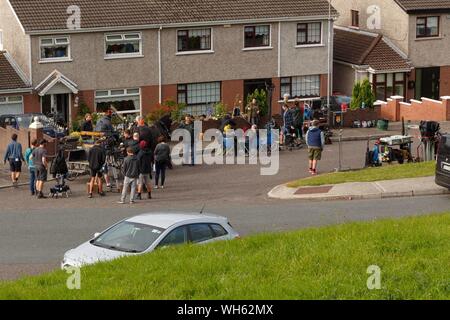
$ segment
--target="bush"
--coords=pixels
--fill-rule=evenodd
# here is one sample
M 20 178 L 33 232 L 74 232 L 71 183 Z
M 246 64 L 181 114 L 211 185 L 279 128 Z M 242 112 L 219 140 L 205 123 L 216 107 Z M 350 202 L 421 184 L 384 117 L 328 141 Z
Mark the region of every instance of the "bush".
M 224 117 L 227 113 L 228 108 L 227 107 L 224 103 L 220 102 L 221 103 L 217 103 L 214 107 L 214 112 L 213 117 L 216 119 L 220 119 Z
M 167 114 L 170 114 L 173 121 L 181 121 L 185 114 L 186 104 L 179 104 L 172 100 L 165 100 L 162 104 L 158 104 L 155 109 L 155 110 L 146 115 L 146 123 L 153 123 L 157 121 Z

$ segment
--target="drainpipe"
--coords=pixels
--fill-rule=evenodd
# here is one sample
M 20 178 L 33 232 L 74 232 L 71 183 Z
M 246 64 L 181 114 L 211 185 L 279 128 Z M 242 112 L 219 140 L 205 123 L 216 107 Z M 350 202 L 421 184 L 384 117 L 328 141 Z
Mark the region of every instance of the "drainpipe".
M 158 65 L 159 71 L 158 69 L 159 79 L 159 102 L 161 105 L 162 101 L 162 66 L 161 39 L 161 32 L 163 28 L 161 25 L 158 31 Z
M 281 76 L 281 21 L 279 21 L 278 28 L 278 78 L 282 77 Z

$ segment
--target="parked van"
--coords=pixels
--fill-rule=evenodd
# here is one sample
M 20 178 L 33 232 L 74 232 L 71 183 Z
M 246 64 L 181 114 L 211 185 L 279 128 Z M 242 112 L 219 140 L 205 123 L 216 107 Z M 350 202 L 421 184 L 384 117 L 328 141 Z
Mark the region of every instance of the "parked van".
M 436 178 L 436 184 L 437 184 L 450 190 L 450 135 L 443 135 L 440 140 L 437 159 Z

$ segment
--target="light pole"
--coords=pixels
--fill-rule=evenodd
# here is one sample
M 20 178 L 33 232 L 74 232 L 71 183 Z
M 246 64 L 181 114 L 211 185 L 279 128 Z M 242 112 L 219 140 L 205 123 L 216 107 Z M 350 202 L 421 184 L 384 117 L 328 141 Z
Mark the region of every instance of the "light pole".
M 331 123 L 330 118 L 330 105 L 331 87 L 330 83 L 331 75 L 331 57 L 332 59 L 331 45 L 331 0 L 329 0 L 328 24 L 328 41 L 327 39 L 328 45 L 328 64 L 327 69 L 328 67 L 327 74 L 327 124 L 329 127 Z

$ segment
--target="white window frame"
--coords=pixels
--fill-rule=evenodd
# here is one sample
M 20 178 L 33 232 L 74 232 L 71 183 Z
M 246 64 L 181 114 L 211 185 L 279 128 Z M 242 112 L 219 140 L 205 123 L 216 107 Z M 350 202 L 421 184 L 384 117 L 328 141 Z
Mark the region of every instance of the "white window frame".
M 138 109 L 119 111 L 116 113 L 121 114 L 130 114 L 141 113 L 142 109 L 142 101 L 141 88 L 129 88 L 125 89 L 114 89 L 96 90 L 95 93 L 94 100 L 96 113 L 97 111 L 97 99 L 111 99 L 118 98 L 135 97 L 139 96 L 139 98 L 140 104 Z M 120 91 L 118 90 L 123 90 L 123 94 L 112 94 L 113 91 Z M 107 92 L 107 95 L 98 95 L 99 92 Z M 138 90 L 138 92 L 136 93 L 131 93 L 129 92 L 133 90 Z
M 143 52 L 143 39 L 142 32 L 121 32 L 119 33 L 110 33 L 104 34 L 104 60 L 113 59 L 139 58 L 144 57 Z M 123 41 L 127 40 L 126 37 L 131 35 L 139 35 L 139 39 L 130 39 L 133 40 L 139 40 L 139 52 L 135 53 L 129 53 L 111 54 L 107 54 L 107 49 L 108 37 L 119 36 L 121 36 L 121 40 L 115 40 L 118 41 Z
M 306 21 L 300 21 L 295 24 L 295 48 L 302 48 L 317 47 L 321 47 L 325 46 L 324 37 L 324 22 L 319 20 L 317 21 L 310 21 L 304 22 Z M 297 41 L 298 39 L 298 25 L 301 24 L 309 24 L 311 23 L 320 23 L 321 25 L 321 43 L 313 44 L 307 44 L 299 45 Z
M 39 40 L 39 62 L 42 63 L 65 62 L 70 62 L 72 61 L 71 54 L 71 40 L 70 36 L 62 35 L 60 36 L 50 36 L 40 37 Z M 42 49 L 43 47 L 52 46 L 57 46 L 56 41 L 56 39 L 60 39 L 61 38 L 67 38 L 67 57 L 49 58 L 43 58 L 42 55 Z M 48 40 L 51 39 L 52 41 L 52 45 L 43 45 L 42 42 L 44 40 Z
M 23 104 L 23 96 L 19 96 L 21 95 L 17 96 L 0 96 L 0 99 L 6 98 L 5 99 L 5 101 L 2 101 L 0 100 L 0 104 L 4 104 L 3 105 L 7 104 L 18 103 L 16 104 L 21 103 Z M 20 101 L 11 101 L 11 98 L 20 98 Z
M 185 83 L 181 83 L 177 85 L 177 102 L 180 103 L 186 104 L 186 108 L 189 110 L 195 107 L 202 106 L 206 106 L 210 105 L 212 106 L 222 101 L 223 90 L 222 89 L 222 82 L 220 81 L 213 81 L 209 82 L 205 82 Z M 213 84 L 218 85 L 219 89 L 219 100 L 217 101 L 208 101 L 204 103 L 189 103 L 188 99 L 189 95 L 189 86 L 196 85 L 201 85 L 203 84 Z M 179 98 L 180 91 L 179 88 L 181 86 L 185 86 L 185 90 L 183 90 L 185 95 L 185 101 L 180 101 Z
M 261 23 L 257 24 L 248 24 L 244 25 L 242 30 L 243 38 L 243 51 L 247 51 L 264 50 L 269 50 L 273 49 L 272 42 L 272 32 L 273 28 L 271 23 Z M 268 46 L 254 47 L 246 47 L 245 44 L 245 29 L 248 27 L 255 27 L 262 26 L 266 26 L 268 25 L 269 27 L 269 44 Z
M 186 28 L 182 28 L 176 29 L 175 37 L 176 39 L 176 55 L 181 55 L 179 56 L 186 55 L 205 54 L 209 54 L 214 53 L 214 32 L 213 27 L 197 27 L 191 28 L 193 27 L 188 27 Z M 178 32 L 181 31 L 199 30 L 203 30 L 206 29 L 210 29 L 210 36 L 211 48 L 208 50 L 203 50 L 183 51 L 179 51 L 178 40 Z
M 0 107 L 4 105 L 11 104 L 17 104 L 21 106 L 21 112 L 19 113 L 24 113 L 24 101 L 23 96 L 19 95 L 20 96 L 0 96 Z M 10 98 L 20 98 L 20 101 L 10 101 Z M 5 101 L 1 101 L 4 97 Z

